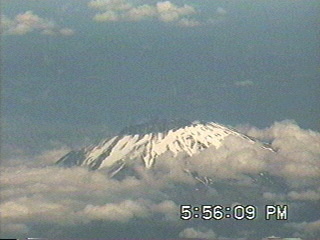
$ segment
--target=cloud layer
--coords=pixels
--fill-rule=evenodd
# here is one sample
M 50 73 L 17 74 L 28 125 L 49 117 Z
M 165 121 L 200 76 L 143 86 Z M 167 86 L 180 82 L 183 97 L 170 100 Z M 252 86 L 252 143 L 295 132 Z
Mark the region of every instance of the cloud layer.
M 88 3 L 89 7 L 101 11 L 95 15 L 93 19 L 98 22 L 104 22 L 127 21 L 140 21 L 148 19 L 156 19 L 162 22 L 170 23 L 174 23 L 178 25 L 189 27 L 198 26 L 202 24 L 199 21 L 190 17 L 198 13 L 195 8 L 189 5 L 185 4 L 181 6 L 176 5 L 169 1 L 158 2 L 154 5 L 148 4 L 144 4 L 135 6 L 132 4 L 124 0 L 93 0 Z
M 179 237 L 184 238 L 198 238 L 209 239 L 213 239 L 217 238 L 217 236 L 211 229 L 204 231 L 199 230 L 192 228 L 187 228 L 185 229 L 179 233 Z
M 290 179 L 319 177 L 320 171 L 320 164 L 319 160 L 320 152 L 320 134 L 314 131 L 301 129 L 294 121 L 284 121 L 282 122 L 278 122 L 269 128 L 262 130 L 255 128 L 250 128 L 246 133 L 251 136 L 267 141 L 271 142 L 272 147 L 277 150 L 277 155 L 269 168 L 273 173 Z
M 269 141 L 272 146 L 277 149 L 275 153 L 262 148 L 260 144 L 249 144 L 245 141 L 230 136 L 220 149 L 208 149 L 197 156 L 190 158 L 183 156 L 174 159 L 168 154 L 162 155 L 154 169 L 146 171 L 140 164 L 135 164 L 132 169 L 136 174 L 128 174 L 121 180 L 109 179 L 103 171 L 91 171 L 81 168 L 64 169 L 53 166 L 37 167 L 31 164 L 9 165 L 1 167 L 1 219 L 2 237 L 23 237 L 41 235 L 47 237 L 67 237 L 84 236 L 83 229 L 92 229 L 85 233 L 97 238 L 107 233 L 112 237 L 191 238 L 218 238 L 222 237 L 245 238 L 260 238 L 280 233 L 286 236 L 319 237 L 319 220 L 313 212 L 320 198 L 319 180 L 320 176 L 320 133 L 299 128 L 294 122 L 284 121 L 265 129 L 242 127 L 242 130 L 256 137 Z M 261 210 L 265 204 L 288 204 L 290 208 L 290 221 L 268 222 L 261 218 L 248 222 L 217 221 L 213 222 L 199 221 L 181 221 L 179 215 L 179 205 L 184 204 L 218 204 L 228 205 L 245 204 L 254 204 Z M 67 148 L 43 153 L 35 158 L 37 163 L 41 159 L 46 164 L 53 163 Z M 209 186 L 202 185 L 201 181 L 205 182 L 205 177 L 209 177 L 213 183 Z M 186 168 L 195 175 L 186 173 Z M 232 224 L 233 232 L 228 231 Z
M 38 32 L 44 35 L 57 35 L 70 36 L 74 34 L 74 30 L 67 28 L 62 28 L 57 25 L 54 21 L 43 18 L 35 14 L 31 11 L 26 11 L 26 12 L 19 14 L 12 19 L 11 19 L 4 15 L 1 16 L 1 32 L 7 35 L 23 35 L 34 32 Z

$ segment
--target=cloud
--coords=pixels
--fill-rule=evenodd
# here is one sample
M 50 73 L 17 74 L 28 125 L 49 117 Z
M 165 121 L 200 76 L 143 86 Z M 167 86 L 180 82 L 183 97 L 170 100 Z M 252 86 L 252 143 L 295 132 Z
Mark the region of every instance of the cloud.
M 6 230 L 6 232 L 7 232 L 13 236 L 18 233 L 21 234 L 27 235 L 29 233 L 29 229 L 28 228 L 25 224 L 17 224 L 7 223 L 2 225 L 2 228 Z
M 262 150 L 260 144 L 248 144 L 248 140 L 240 138 L 236 136 L 229 136 L 224 140 L 224 144 L 218 149 L 213 148 L 209 148 L 203 151 L 199 154 L 190 158 L 189 162 L 193 169 L 197 170 L 200 175 L 210 176 L 223 179 L 232 176 L 235 178 L 241 178 L 243 173 L 257 174 L 267 169 L 267 163 L 266 159 L 273 153 L 268 150 Z
M 168 23 L 178 26 L 185 27 L 195 27 L 210 24 L 216 24 L 224 20 L 228 12 L 223 7 L 218 7 L 209 20 L 203 20 L 200 15 L 200 11 L 190 5 L 186 4 L 178 6 L 170 1 L 160 1 L 153 4 L 140 4 L 136 5 L 126 0 L 93 0 L 88 3 L 88 7 L 95 9 L 99 12 L 94 15 L 93 20 L 99 22 L 135 22 L 147 20 L 156 20 L 161 22 Z
M 227 13 L 227 12 L 224 8 L 220 7 L 219 6 L 216 10 L 217 14 L 222 15 L 226 15 Z
M 28 233 L 33 224 L 43 224 L 63 226 L 73 226 L 79 224 L 85 224 L 99 220 L 113 222 L 125 223 L 133 219 L 143 219 L 157 215 L 157 218 L 162 221 L 176 221 L 179 219 L 178 212 L 179 207 L 173 200 L 167 200 L 163 193 L 158 189 L 152 190 L 144 180 L 138 180 L 134 178 L 127 178 L 122 181 L 107 178 L 103 172 L 90 172 L 84 168 L 63 169 L 54 167 L 36 168 L 18 166 L 2 168 L 1 178 L 2 192 L 1 191 L 2 201 L 0 205 L 1 211 L 1 222 L 2 228 L 6 234 L 10 234 L 15 230 L 17 234 L 23 234 Z
M 270 200 L 277 201 L 289 201 L 287 200 L 296 201 L 319 201 L 320 199 L 320 188 L 316 189 L 311 190 L 311 189 L 296 191 L 291 191 L 286 194 L 282 193 L 275 193 L 267 192 L 263 193 L 263 198 Z
M 89 7 L 101 10 L 121 11 L 128 10 L 132 8 L 132 5 L 124 0 L 93 0 L 88 3 L 88 5 Z
M 316 189 L 318 190 L 309 190 L 298 192 L 296 191 L 292 191 L 288 193 L 288 197 L 294 200 L 304 200 L 319 201 L 320 199 L 320 188 Z
M 125 14 L 125 18 L 132 21 L 139 21 L 148 18 L 156 16 L 157 12 L 156 8 L 155 7 L 150 5 L 145 4 L 140 6 L 139 6 L 129 9 Z
M 215 12 L 215 13 L 212 17 L 207 20 L 207 24 L 214 25 L 216 25 L 222 22 L 224 22 L 224 21 L 226 18 L 228 14 L 227 10 L 223 9 L 225 8 L 219 7 L 218 7 Z
M 237 86 L 242 86 L 240 87 L 249 86 L 253 86 L 254 84 L 254 82 L 250 80 L 245 80 L 243 81 L 236 81 L 234 84 Z
M 202 25 L 201 22 L 198 21 L 193 19 L 192 19 L 183 18 L 179 20 L 177 24 L 184 27 L 193 27 Z
M 213 239 L 217 238 L 217 236 L 211 229 L 202 231 L 194 229 L 195 228 L 187 228 L 185 229 L 179 233 L 179 237 L 184 238 L 196 238 L 209 239 Z
M 251 136 L 255 137 L 259 139 L 269 141 L 274 149 L 277 149 L 277 154 L 269 161 L 270 165 L 269 170 L 274 174 L 282 176 L 291 179 L 316 178 L 320 176 L 320 134 L 311 130 L 305 130 L 300 128 L 297 124 L 292 121 L 284 121 L 282 122 L 276 122 L 269 128 L 261 130 L 253 127 L 254 128 L 247 129 L 246 133 Z
M 277 193 L 276 193 L 267 192 L 263 193 L 263 198 L 268 199 L 266 200 L 271 200 L 276 202 L 280 201 L 284 201 L 286 199 L 286 195 L 282 193 L 277 194 Z
M 37 162 L 40 162 L 46 164 L 52 164 L 54 163 L 53 159 L 58 159 L 65 155 L 67 153 L 71 151 L 72 150 L 68 147 L 64 146 L 60 147 L 61 148 L 51 150 L 47 150 L 43 152 L 36 157 Z
M 96 14 L 93 19 L 98 22 L 133 21 L 140 21 L 148 19 L 156 19 L 159 21 L 167 23 L 173 23 L 180 26 L 188 27 L 192 27 L 201 25 L 200 21 L 190 18 L 189 17 L 198 13 L 195 8 L 191 6 L 186 4 L 182 6 L 176 5 L 169 1 L 157 2 L 155 5 L 145 4 L 135 6 L 128 2 L 123 0 L 93 0 L 88 3 L 88 7 L 103 11 Z
M 93 19 L 98 22 L 113 21 L 117 21 L 121 18 L 120 17 L 117 12 L 111 11 L 107 11 L 101 14 L 96 14 Z
M 144 169 L 142 162 L 132 162 L 132 168 L 127 169 L 126 176 L 118 179 L 109 179 L 103 170 L 91 171 L 81 167 L 69 168 L 59 168 L 50 164 L 70 149 L 62 146 L 42 153 L 32 158 L 25 157 L 14 164 L 0 167 L 1 195 L 1 221 L 2 237 L 45 235 L 50 235 L 54 233 L 56 237 L 70 238 L 78 236 L 84 228 L 93 237 L 108 233 L 116 237 L 128 237 L 199 238 L 215 238 L 219 235 L 225 236 L 232 224 L 233 231 L 227 237 L 234 238 L 242 236 L 243 225 L 224 222 L 223 226 L 217 221 L 181 221 L 179 215 L 180 204 L 220 204 L 224 205 L 241 204 L 254 204 L 260 211 L 267 202 L 289 204 L 290 216 L 297 220 L 296 212 L 315 212 L 311 209 L 319 200 L 319 159 L 319 133 L 302 129 L 293 122 L 285 121 L 276 123 L 266 129 L 258 129 L 254 127 L 247 127 L 244 131 L 261 139 L 268 140 L 277 151 L 273 152 L 264 148 L 260 144 L 229 136 L 219 149 L 209 148 L 193 158 L 182 154 L 175 158 L 168 152 L 160 157 L 153 169 Z M 302 215 L 304 222 L 278 223 L 266 228 L 270 236 L 275 231 L 283 231 L 284 225 L 292 236 L 295 232 L 301 236 L 319 236 L 316 230 L 320 221 L 314 221 L 314 216 Z M 268 223 L 260 219 L 250 220 L 250 228 L 253 232 L 252 238 L 259 236 L 259 225 Z M 200 182 L 212 182 L 211 186 L 206 186 Z
M 59 35 L 70 36 L 74 34 L 74 30 L 67 28 L 60 28 L 56 23 L 51 20 L 46 19 L 42 18 L 35 14 L 31 11 L 26 11 L 26 12 L 19 14 L 12 19 L 11 19 L 6 16 L 1 16 L 2 23 L 1 24 L 1 32 L 7 35 L 23 35 L 34 32 L 38 32 L 45 35 Z
M 119 203 L 111 203 L 100 206 L 87 205 L 83 211 L 83 216 L 88 217 L 91 219 L 118 221 L 122 222 L 124 221 L 128 221 L 134 217 L 147 216 L 148 214 L 148 210 L 145 205 L 142 204 L 131 200 L 125 200 Z
M 59 146 L 56 148 L 48 150 L 46 150 L 42 152 L 33 158 L 31 162 L 28 157 L 23 156 L 27 155 L 24 150 L 17 148 L 19 147 L 12 146 L 10 147 L 12 148 L 16 147 L 13 150 L 15 157 L 7 158 L 3 159 L 1 163 L 3 167 L 11 167 L 24 165 L 23 166 L 33 167 L 46 166 L 54 164 L 56 160 L 60 158 L 72 150 L 70 148 L 66 146 Z M 62 145 L 54 142 L 50 144 L 57 145 Z M 5 146 L 9 149 L 10 146 Z
M 156 5 L 156 7 L 157 11 L 159 20 L 165 22 L 170 22 L 179 20 L 182 16 L 186 16 L 191 15 L 196 13 L 195 9 L 194 8 L 190 6 L 185 4 L 184 6 L 180 7 L 177 6 L 173 4 L 169 1 L 164 1 L 166 2 L 158 2 Z
M 71 36 L 75 34 L 75 31 L 73 29 L 67 28 L 61 28 L 59 31 L 60 34 L 66 36 Z
M 290 223 L 286 224 L 287 227 L 292 228 L 298 231 L 298 232 L 294 234 L 299 237 L 310 238 L 316 238 L 320 236 L 320 219 L 315 221 L 310 222 L 306 222 L 306 221 L 299 223 Z
M 88 218 L 92 220 L 104 220 L 122 222 L 127 222 L 134 218 L 145 218 L 151 216 L 152 214 L 159 213 L 163 215 L 166 220 L 177 220 L 177 214 L 178 206 L 172 201 L 165 200 L 157 204 L 151 202 L 151 201 L 143 199 L 132 200 L 128 199 L 123 201 L 119 203 L 110 203 L 100 206 L 87 205 L 81 213 L 80 213 L 84 218 Z

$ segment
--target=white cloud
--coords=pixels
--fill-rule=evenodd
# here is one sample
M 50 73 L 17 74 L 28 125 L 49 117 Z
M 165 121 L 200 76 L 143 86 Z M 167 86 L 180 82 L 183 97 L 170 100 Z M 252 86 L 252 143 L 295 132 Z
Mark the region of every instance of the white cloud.
M 180 26 L 187 27 L 193 27 L 202 25 L 202 23 L 196 20 L 192 19 L 183 18 L 179 20 L 177 24 Z
M 286 195 L 282 193 L 283 194 L 276 193 L 267 192 L 263 193 L 263 198 L 268 199 L 266 200 L 278 201 L 282 201 L 286 199 Z
M 61 147 L 56 149 L 51 150 L 47 150 L 38 155 L 35 160 L 36 160 L 37 164 L 41 163 L 44 164 L 53 164 L 55 163 L 54 159 L 58 159 L 65 155 L 66 154 L 72 150 L 68 147 L 64 146 Z
M 42 18 L 35 14 L 31 11 L 26 11 L 26 12 L 19 14 L 12 19 L 5 16 L 0 17 L 2 21 L 1 26 L 1 32 L 7 35 L 24 35 L 33 32 L 39 32 L 45 35 L 61 35 L 70 36 L 74 34 L 74 30 L 67 28 L 61 28 L 54 22 L 48 19 Z
M 91 219 L 100 219 L 107 220 L 124 222 L 128 221 L 134 217 L 148 216 L 148 211 L 149 211 L 145 205 L 135 201 L 129 200 L 125 200 L 119 203 L 111 203 L 100 206 L 87 205 L 83 211 L 83 216 L 87 218 L 87 217 Z
M 57 143 L 52 143 L 53 145 L 57 145 L 55 149 L 46 150 L 34 157 L 33 156 L 32 161 L 23 150 L 16 147 L 12 153 L 17 156 L 20 156 L 18 157 L 12 157 L 8 159 L 4 159 L 1 163 L 3 167 L 25 166 L 32 167 L 46 166 L 54 164 L 56 160 L 60 158 L 72 150 L 70 148 L 66 146 L 61 146 L 61 144 Z M 12 148 L 15 146 L 8 146 L 8 147 Z
M 125 0 L 93 0 L 88 3 L 88 5 L 89 7 L 101 10 L 121 11 L 128 10 L 133 7 L 132 6 L 132 5 Z
M 216 10 L 216 12 L 220 15 L 226 15 L 227 13 L 227 12 L 224 8 L 220 7 L 219 6 Z
M 56 32 L 54 30 L 50 29 L 45 29 L 41 31 L 41 34 L 44 35 L 48 35 L 52 36 L 56 35 Z
M 122 222 L 127 222 L 134 218 L 146 218 L 151 216 L 157 213 L 161 214 L 167 220 L 176 221 L 178 218 L 178 206 L 174 202 L 169 200 L 165 200 L 159 203 L 153 203 L 152 201 L 143 199 L 132 200 L 128 199 L 123 201 L 119 203 L 110 203 L 100 206 L 94 206 L 90 204 L 85 207 L 84 210 L 79 213 L 83 218 L 88 218 L 91 220 L 102 220 Z
M 158 18 L 162 21 L 166 22 L 170 22 L 179 20 L 182 16 L 186 16 L 191 15 L 196 13 L 196 10 L 192 7 L 188 5 L 184 5 L 183 7 L 179 7 L 173 4 L 169 1 L 164 1 L 166 2 L 159 2 L 156 4 L 156 8 L 158 13 Z
M 295 191 L 292 191 L 288 193 L 288 197 L 293 200 L 304 200 L 319 201 L 320 199 L 320 188 L 316 189 L 318 190 L 307 190 L 299 192 Z
M 241 81 L 236 81 L 234 84 L 237 86 L 250 86 L 254 85 L 254 82 L 250 80 L 245 80 Z
M 1 204 L 1 216 L 3 220 L 7 220 L 13 221 L 17 220 L 19 221 L 23 220 L 25 221 L 31 218 L 38 219 L 38 221 L 47 221 L 60 222 L 65 216 L 67 208 L 64 204 L 59 203 L 55 203 L 43 197 L 33 196 L 35 197 L 23 197 L 16 199 L 13 201 L 8 201 L 5 203 Z
M 178 214 L 179 210 L 179 208 L 176 203 L 170 200 L 166 200 L 162 202 L 161 202 L 158 204 L 153 204 L 151 208 L 154 213 L 159 213 L 164 215 L 165 221 L 175 221 L 179 218 Z
M 88 3 L 88 7 L 95 9 L 98 11 L 93 18 L 94 21 L 101 22 L 136 21 L 136 22 L 150 19 L 157 20 L 161 22 L 168 23 L 178 26 L 185 27 L 192 27 L 201 26 L 207 24 L 216 24 L 224 20 L 228 12 L 223 7 L 218 7 L 209 20 L 205 20 L 201 19 L 199 10 L 192 6 L 187 4 L 181 5 L 177 5 L 170 1 L 160 1 L 153 4 L 142 3 L 136 4 L 127 0 L 93 0 Z
M 217 238 L 217 236 L 214 231 L 210 230 L 212 229 L 206 230 L 202 230 L 204 231 L 193 229 L 195 228 L 187 228 L 185 229 L 179 233 L 179 237 L 182 238 L 196 238 L 209 239 L 213 239 Z
M 156 9 L 155 7 L 150 5 L 145 4 L 140 6 L 132 8 L 128 11 L 125 14 L 125 18 L 126 18 L 133 21 L 139 21 L 144 19 L 147 18 L 155 16 L 157 14 Z
M 292 121 L 285 121 L 281 122 L 276 122 L 269 128 L 262 130 L 255 128 L 247 129 L 247 134 L 260 139 L 270 141 L 273 148 L 277 149 L 277 154 L 269 162 L 269 171 L 275 174 L 291 179 L 318 178 L 320 175 L 320 134 L 314 131 L 302 129 Z
M 224 8 L 220 7 L 218 7 L 215 12 L 215 13 L 212 17 L 207 20 L 207 23 L 211 25 L 216 25 L 225 21 L 227 17 L 228 13 Z
M 67 28 L 61 28 L 59 31 L 60 34 L 66 36 L 71 36 L 75 34 L 75 31 L 73 29 Z
M 86 169 L 80 168 L 65 169 L 56 167 L 34 168 L 19 166 L 2 168 L 1 179 L 1 191 L 2 201 L 0 205 L 1 211 L 1 223 L 4 228 L 6 233 L 11 233 L 13 228 L 22 233 L 27 232 L 28 226 L 37 223 L 42 223 L 62 225 L 71 225 L 83 223 L 88 223 L 92 221 L 99 220 L 121 222 L 127 222 L 134 218 L 139 218 L 143 219 L 158 213 L 166 220 L 178 220 L 178 207 L 174 201 L 166 200 L 160 189 L 152 189 L 147 181 L 129 177 L 122 181 L 113 180 L 106 177 L 103 172 L 90 172 Z
M 100 14 L 96 14 L 93 19 L 98 22 L 113 21 L 118 21 L 120 18 L 118 14 L 116 14 L 118 13 L 110 10 Z
M 234 178 L 241 178 L 243 173 L 249 173 L 256 174 L 265 170 L 267 163 L 266 159 L 269 155 L 273 153 L 268 150 L 262 149 L 259 144 L 248 144 L 248 141 L 234 136 L 228 136 L 224 141 L 222 146 L 218 149 L 213 148 L 209 148 L 203 151 L 199 154 L 190 158 L 190 163 L 195 170 L 201 174 L 207 176 L 211 176 L 217 178 L 229 178 L 230 175 Z
M 291 223 L 285 224 L 289 227 L 294 229 L 298 231 L 296 234 L 297 235 L 300 237 L 309 238 L 316 238 L 320 236 L 320 219 L 315 221 L 310 222 L 306 222 L 306 221 L 299 223 Z
M 182 6 L 178 6 L 169 1 L 159 2 L 153 5 L 149 4 L 144 4 L 135 6 L 128 2 L 123 0 L 94 0 L 88 3 L 88 7 L 94 8 L 102 12 L 97 13 L 93 18 L 97 22 L 125 21 L 141 21 L 147 19 L 156 19 L 162 22 L 171 23 L 181 26 L 188 27 L 192 27 L 201 25 L 199 21 L 194 19 L 188 18 L 193 15 L 197 14 L 196 9 L 191 6 L 186 4 Z

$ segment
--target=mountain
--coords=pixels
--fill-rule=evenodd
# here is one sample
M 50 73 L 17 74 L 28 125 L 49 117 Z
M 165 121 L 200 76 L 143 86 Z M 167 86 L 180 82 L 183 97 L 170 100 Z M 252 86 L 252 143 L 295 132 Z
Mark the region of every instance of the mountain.
M 159 120 L 160 119 L 141 124 L 127 127 L 117 135 L 102 141 L 99 144 L 86 147 L 77 151 L 71 151 L 56 162 L 60 166 L 70 167 L 75 166 L 85 166 L 92 170 L 101 169 L 107 169 L 110 175 L 114 176 L 122 169 L 134 162 L 138 162 L 148 169 L 152 168 L 156 163 L 158 158 L 165 153 L 169 153 L 174 157 L 181 153 L 190 157 L 210 147 L 218 148 L 222 146 L 224 138 L 231 135 L 247 140 L 249 144 L 258 143 L 263 148 L 273 151 L 271 147 L 253 138 L 243 134 L 229 127 L 213 122 L 204 122 L 196 121 L 192 122 L 185 120 Z

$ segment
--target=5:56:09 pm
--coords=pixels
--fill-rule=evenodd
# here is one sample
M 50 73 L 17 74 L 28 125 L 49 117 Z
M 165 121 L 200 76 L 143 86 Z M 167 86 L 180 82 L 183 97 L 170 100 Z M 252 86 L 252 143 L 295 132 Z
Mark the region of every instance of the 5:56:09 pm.
M 229 219 L 244 220 L 242 219 L 250 220 L 254 220 L 257 216 L 257 209 L 255 206 L 251 205 L 244 206 L 240 205 L 231 206 L 229 207 L 225 207 L 221 205 L 202 205 L 198 207 L 194 207 L 190 205 L 180 205 L 180 218 L 183 220 L 197 219 L 210 220 L 215 220 Z

